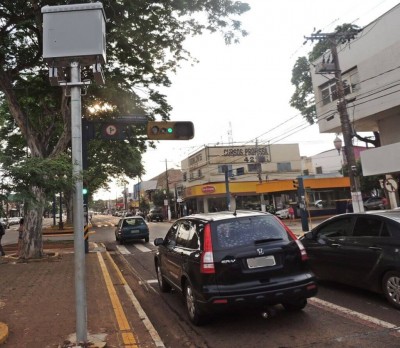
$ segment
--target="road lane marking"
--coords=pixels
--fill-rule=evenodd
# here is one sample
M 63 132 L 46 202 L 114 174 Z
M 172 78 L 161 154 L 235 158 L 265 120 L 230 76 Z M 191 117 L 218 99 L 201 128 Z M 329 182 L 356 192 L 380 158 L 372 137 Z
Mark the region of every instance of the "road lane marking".
M 143 252 L 151 252 L 152 250 L 141 244 L 134 244 L 135 247 L 139 250 Z
M 124 246 L 118 245 L 116 246 L 118 250 L 121 254 L 127 255 L 131 254 L 130 251 Z
M 125 347 L 129 347 L 133 348 L 138 346 L 132 329 L 131 329 L 115 289 L 105 263 L 101 252 L 98 252 L 97 254 L 100 265 L 107 288 L 108 292 L 117 321 L 122 337 Z M 108 254 L 109 260 L 112 257 Z
M 147 315 L 144 311 L 136 297 L 134 295 L 131 288 L 130 288 L 118 267 L 115 263 L 110 254 L 106 252 L 111 263 L 114 267 L 117 273 L 121 283 L 124 287 L 125 290 L 132 302 L 135 308 L 138 313 L 140 318 L 148 331 L 154 342 L 156 347 L 165 348 L 165 346 L 158 333 L 152 324 Z
M 400 327 L 391 323 L 360 313 L 341 306 L 336 305 L 332 303 L 314 297 L 309 299 L 310 302 L 317 307 L 325 309 L 328 308 L 334 311 L 339 312 L 343 314 L 347 317 L 360 320 L 365 323 L 373 324 L 377 326 L 382 328 L 394 330 L 398 333 L 400 333 Z

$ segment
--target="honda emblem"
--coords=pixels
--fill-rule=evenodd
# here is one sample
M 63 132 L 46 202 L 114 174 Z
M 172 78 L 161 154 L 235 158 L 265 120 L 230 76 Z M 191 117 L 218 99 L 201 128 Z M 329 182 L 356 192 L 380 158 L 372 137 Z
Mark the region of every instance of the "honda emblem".
M 262 248 L 258 248 L 257 251 L 259 255 L 263 255 L 264 254 L 264 250 Z

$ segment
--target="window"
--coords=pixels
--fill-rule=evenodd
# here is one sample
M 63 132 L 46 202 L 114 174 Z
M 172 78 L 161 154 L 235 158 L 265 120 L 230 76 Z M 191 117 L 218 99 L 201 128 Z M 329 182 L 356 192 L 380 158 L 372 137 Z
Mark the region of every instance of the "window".
M 277 166 L 278 173 L 279 172 L 287 172 L 291 171 L 291 163 L 289 162 L 281 162 L 279 163 L 278 161 Z
M 346 217 L 348 218 L 342 218 L 332 222 L 330 222 L 325 225 L 321 226 L 321 227 L 317 232 L 318 239 L 322 238 L 323 239 L 337 237 L 341 237 L 348 236 L 351 225 L 352 222 L 350 217 Z
M 321 166 L 317 167 L 315 169 L 316 174 L 323 174 L 323 171 Z
M 236 171 L 236 176 L 243 175 L 244 175 L 244 167 L 239 167 L 241 168 L 237 168 Z
M 201 169 L 198 169 L 198 178 L 201 178 L 202 177 L 202 173 Z
M 175 223 L 169 230 L 165 238 L 166 245 L 171 248 L 175 247 L 176 243 L 176 238 L 178 226 L 178 223 Z
M 380 234 L 382 223 L 380 220 L 369 217 L 358 217 L 353 232 L 353 236 L 362 237 L 378 237 Z M 387 229 L 385 224 L 385 230 L 387 235 Z
M 229 165 L 218 165 L 218 173 L 225 173 L 226 167 L 227 169 L 229 171 L 227 172 L 232 171 L 232 165 L 228 164 Z
M 249 173 L 254 172 L 252 173 L 257 172 L 261 169 L 261 163 L 250 163 L 247 165 L 248 171 Z
M 351 94 L 360 89 L 359 76 L 357 67 L 356 67 L 342 74 L 342 79 L 344 90 L 345 95 Z M 338 99 L 337 90 L 336 80 L 331 80 L 320 87 L 321 96 L 323 105 L 326 105 Z
M 183 174 L 183 181 L 186 182 L 187 180 L 187 174 L 185 171 Z
M 190 229 L 190 225 L 187 221 L 183 221 L 178 224 L 177 232 L 176 245 L 179 247 L 187 247 L 189 234 Z
M 190 222 L 190 226 L 188 240 L 188 244 L 187 246 L 188 248 L 197 250 L 199 247 L 199 237 L 197 231 L 197 224 L 192 222 Z

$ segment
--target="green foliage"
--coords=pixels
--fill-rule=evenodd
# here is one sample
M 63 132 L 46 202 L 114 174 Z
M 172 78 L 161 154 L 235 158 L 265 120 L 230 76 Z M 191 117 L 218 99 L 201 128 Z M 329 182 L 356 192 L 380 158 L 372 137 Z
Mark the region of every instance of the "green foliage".
M 165 190 L 155 190 L 152 194 L 152 201 L 155 207 L 156 206 L 164 206 L 164 200 L 168 197 L 169 199 L 170 205 L 171 203 L 171 201 L 174 196 L 173 195 L 170 191 L 168 196 L 166 192 L 165 194 L 164 191 Z
M 17 162 L 13 163 L 10 159 L 5 157 L 4 155 L 0 156 L 0 161 L 3 162 L 3 176 L 10 179 L 2 182 L 2 189 L 9 193 L 17 191 L 20 201 L 25 200 L 35 202 L 35 197 L 32 193 L 31 187 L 40 187 L 44 188 L 45 192 L 48 197 L 52 197 L 55 193 L 69 191 L 73 187 L 71 159 L 66 154 L 62 154 L 55 158 L 48 158 L 44 159 L 35 157 L 23 157 Z

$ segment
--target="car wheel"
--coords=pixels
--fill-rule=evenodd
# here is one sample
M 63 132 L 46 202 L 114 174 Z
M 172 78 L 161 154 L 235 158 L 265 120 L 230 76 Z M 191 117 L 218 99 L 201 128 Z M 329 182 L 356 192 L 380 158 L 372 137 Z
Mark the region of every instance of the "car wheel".
M 147 244 L 149 241 L 149 237 L 145 237 L 145 239 L 144 239 Z
M 294 301 L 281 303 L 286 310 L 291 311 L 299 311 L 303 309 L 304 309 L 307 304 L 307 299 L 303 298 L 305 299 L 301 299 Z
M 399 309 L 400 309 L 400 273 L 395 271 L 391 271 L 393 272 L 389 272 L 384 276 L 382 286 L 384 294 L 391 305 Z
M 160 290 L 165 293 L 171 291 L 171 287 L 165 280 L 162 274 L 161 268 L 157 262 L 156 267 L 157 278 Z
M 185 285 L 184 293 L 187 311 L 190 320 L 193 324 L 198 326 L 203 324 L 205 319 L 204 315 L 200 310 L 196 301 L 195 295 L 192 286 L 189 281 Z

